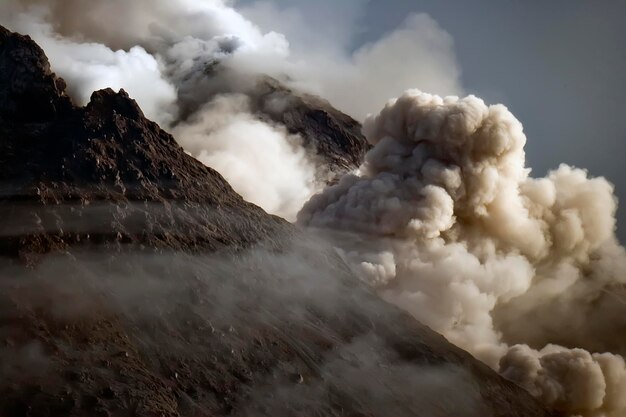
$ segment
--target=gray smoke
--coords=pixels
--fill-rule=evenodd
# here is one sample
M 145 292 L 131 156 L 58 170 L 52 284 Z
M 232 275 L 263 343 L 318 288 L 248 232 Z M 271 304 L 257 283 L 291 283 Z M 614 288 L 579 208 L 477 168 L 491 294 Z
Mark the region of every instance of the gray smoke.
M 532 178 L 525 164 L 524 146 L 527 141 L 519 121 L 502 105 L 489 106 L 476 97 L 440 97 L 413 90 L 389 102 L 380 113 L 367 119 L 363 129 L 373 147 L 359 173 L 347 176 L 308 202 L 299 215 L 299 222 L 310 227 L 333 230 L 332 235 L 348 262 L 387 300 L 398 305 L 534 394 L 548 405 L 571 415 L 617 417 L 626 414 L 626 383 L 624 321 L 626 270 L 626 253 L 614 237 L 616 202 L 612 185 L 603 178 L 588 178 L 586 171 L 563 165 L 543 178 Z

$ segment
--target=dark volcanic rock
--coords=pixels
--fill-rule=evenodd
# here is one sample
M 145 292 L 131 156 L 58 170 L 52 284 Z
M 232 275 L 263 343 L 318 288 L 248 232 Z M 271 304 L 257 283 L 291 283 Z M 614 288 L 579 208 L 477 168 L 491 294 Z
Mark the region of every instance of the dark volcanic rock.
M 0 368 L 0 416 L 311 416 L 550 416 L 529 395 L 429 329 L 367 291 L 332 252 L 280 219 L 270 216 L 237 195 L 219 174 L 186 155 L 170 135 L 145 118 L 135 102 L 123 92 L 97 91 L 86 108 L 75 107 L 64 93 L 64 83 L 51 72 L 43 52 L 28 38 L 0 29 Z M 333 144 L 335 122 L 330 120 L 325 140 L 340 165 L 347 168 L 359 158 L 343 154 L 355 144 Z M 282 116 L 297 129 L 299 120 L 328 116 L 307 113 Z
M 331 169 L 331 180 L 359 167 L 364 160 L 365 153 L 369 150 L 369 145 L 361 131 L 361 124 L 347 115 L 337 110 L 327 101 L 315 96 L 293 91 L 272 78 L 266 77 L 259 81 L 257 88 L 251 95 L 254 100 L 255 109 L 260 116 L 285 126 L 290 134 L 297 134 L 301 136 L 305 147 L 313 150 L 318 156 L 323 164 Z

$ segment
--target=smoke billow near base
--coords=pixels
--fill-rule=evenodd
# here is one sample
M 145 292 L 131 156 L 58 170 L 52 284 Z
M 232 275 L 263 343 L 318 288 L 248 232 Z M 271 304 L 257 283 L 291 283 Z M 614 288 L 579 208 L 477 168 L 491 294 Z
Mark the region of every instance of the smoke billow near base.
M 359 175 L 350 175 L 310 200 L 299 214 L 299 222 L 310 227 L 333 230 L 332 237 L 348 261 L 387 300 L 400 306 L 532 393 L 547 405 L 570 415 L 616 417 L 626 414 L 626 368 L 624 364 L 623 297 L 626 280 L 626 253 L 614 237 L 616 202 L 612 185 L 602 178 L 589 178 L 586 171 L 563 165 L 543 178 L 531 178 L 525 164 L 524 147 L 526 140 L 521 123 L 502 105 L 488 106 L 477 97 L 441 97 L 413 90 L 388 103 L 381 113 L 367 119 L 363 128 L 372 147 Z

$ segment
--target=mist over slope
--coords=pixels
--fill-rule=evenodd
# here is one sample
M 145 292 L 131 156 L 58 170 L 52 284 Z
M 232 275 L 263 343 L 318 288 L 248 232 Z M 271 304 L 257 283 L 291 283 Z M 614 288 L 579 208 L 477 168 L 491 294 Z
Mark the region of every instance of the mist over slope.
M 523 150 L 526 140 L 521 123 L 502 105 L 489 106 L 475 96 L 443 98 L 413 89 L 389 102 L 380 113 L 366 120 L 363 131 L 373 147 L 357 175 L 346 175 L 338 184 L 313 197 L 299 214 L 299 223 L 326 230 L 358 273 L 384 297 L 528 390 L 547 405 L 570 415 L 617 417 L 626 415 L 626 348 L 624 312 L 626 275 L 626 251 L 615 238 L 616 199 L 611 184 L 603 178 L 588 178 L 586 171 L 563 165 L 543 178 L 530 178 Z
M 219 174 L 185 153 L 167 133 L 145 118 L 136 103 L 125 92 L 95 91 L 86 107 L 76 107 L 65 93 L 65 83 L 52 73 L 43 51 L 29 38 L 0 29 L 0 135 L 2 244 L 0 251 L 0 412 L 3 416 L 182 415 L 186 416 L 245 415 L 338 415 L 459 416 L 551 416 L 529 394 L 398 309 L 381 300 L 358 281 L 344 261 L 326 243 L 242 200 Z

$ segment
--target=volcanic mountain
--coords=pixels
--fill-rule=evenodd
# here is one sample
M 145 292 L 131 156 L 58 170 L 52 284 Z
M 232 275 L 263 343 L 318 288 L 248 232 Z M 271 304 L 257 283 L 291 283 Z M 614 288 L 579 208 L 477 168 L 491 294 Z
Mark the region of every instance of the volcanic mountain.
M 0 331 L 0 415 L 5 416 L 311 416 L 551 416 L 530 395 L 393 306 L 386 304 L 362 285 L 333 250 L 307 233 L 243 200 L 217 172 L 188 156 L 172 137 L 146 118 L 139 107 L 124 91 L 97 90 L 86 107 L 76 107 L 65 93 L 64 81 L 53 74 L 43 51 L 29 38 L 0 28 Z M 336 112 L 320 111 L 318 99 L 304 97 L 293 110 L 268 115 L 308 137 L 319 152 L 334 151 L 328 158 L 347 168 L 356 164 L 362 155 L 334 142 L 347 124 L 353 134 L 359 127 Z M 283 87 L 269 83 L 267 94 L 284 93 Z

